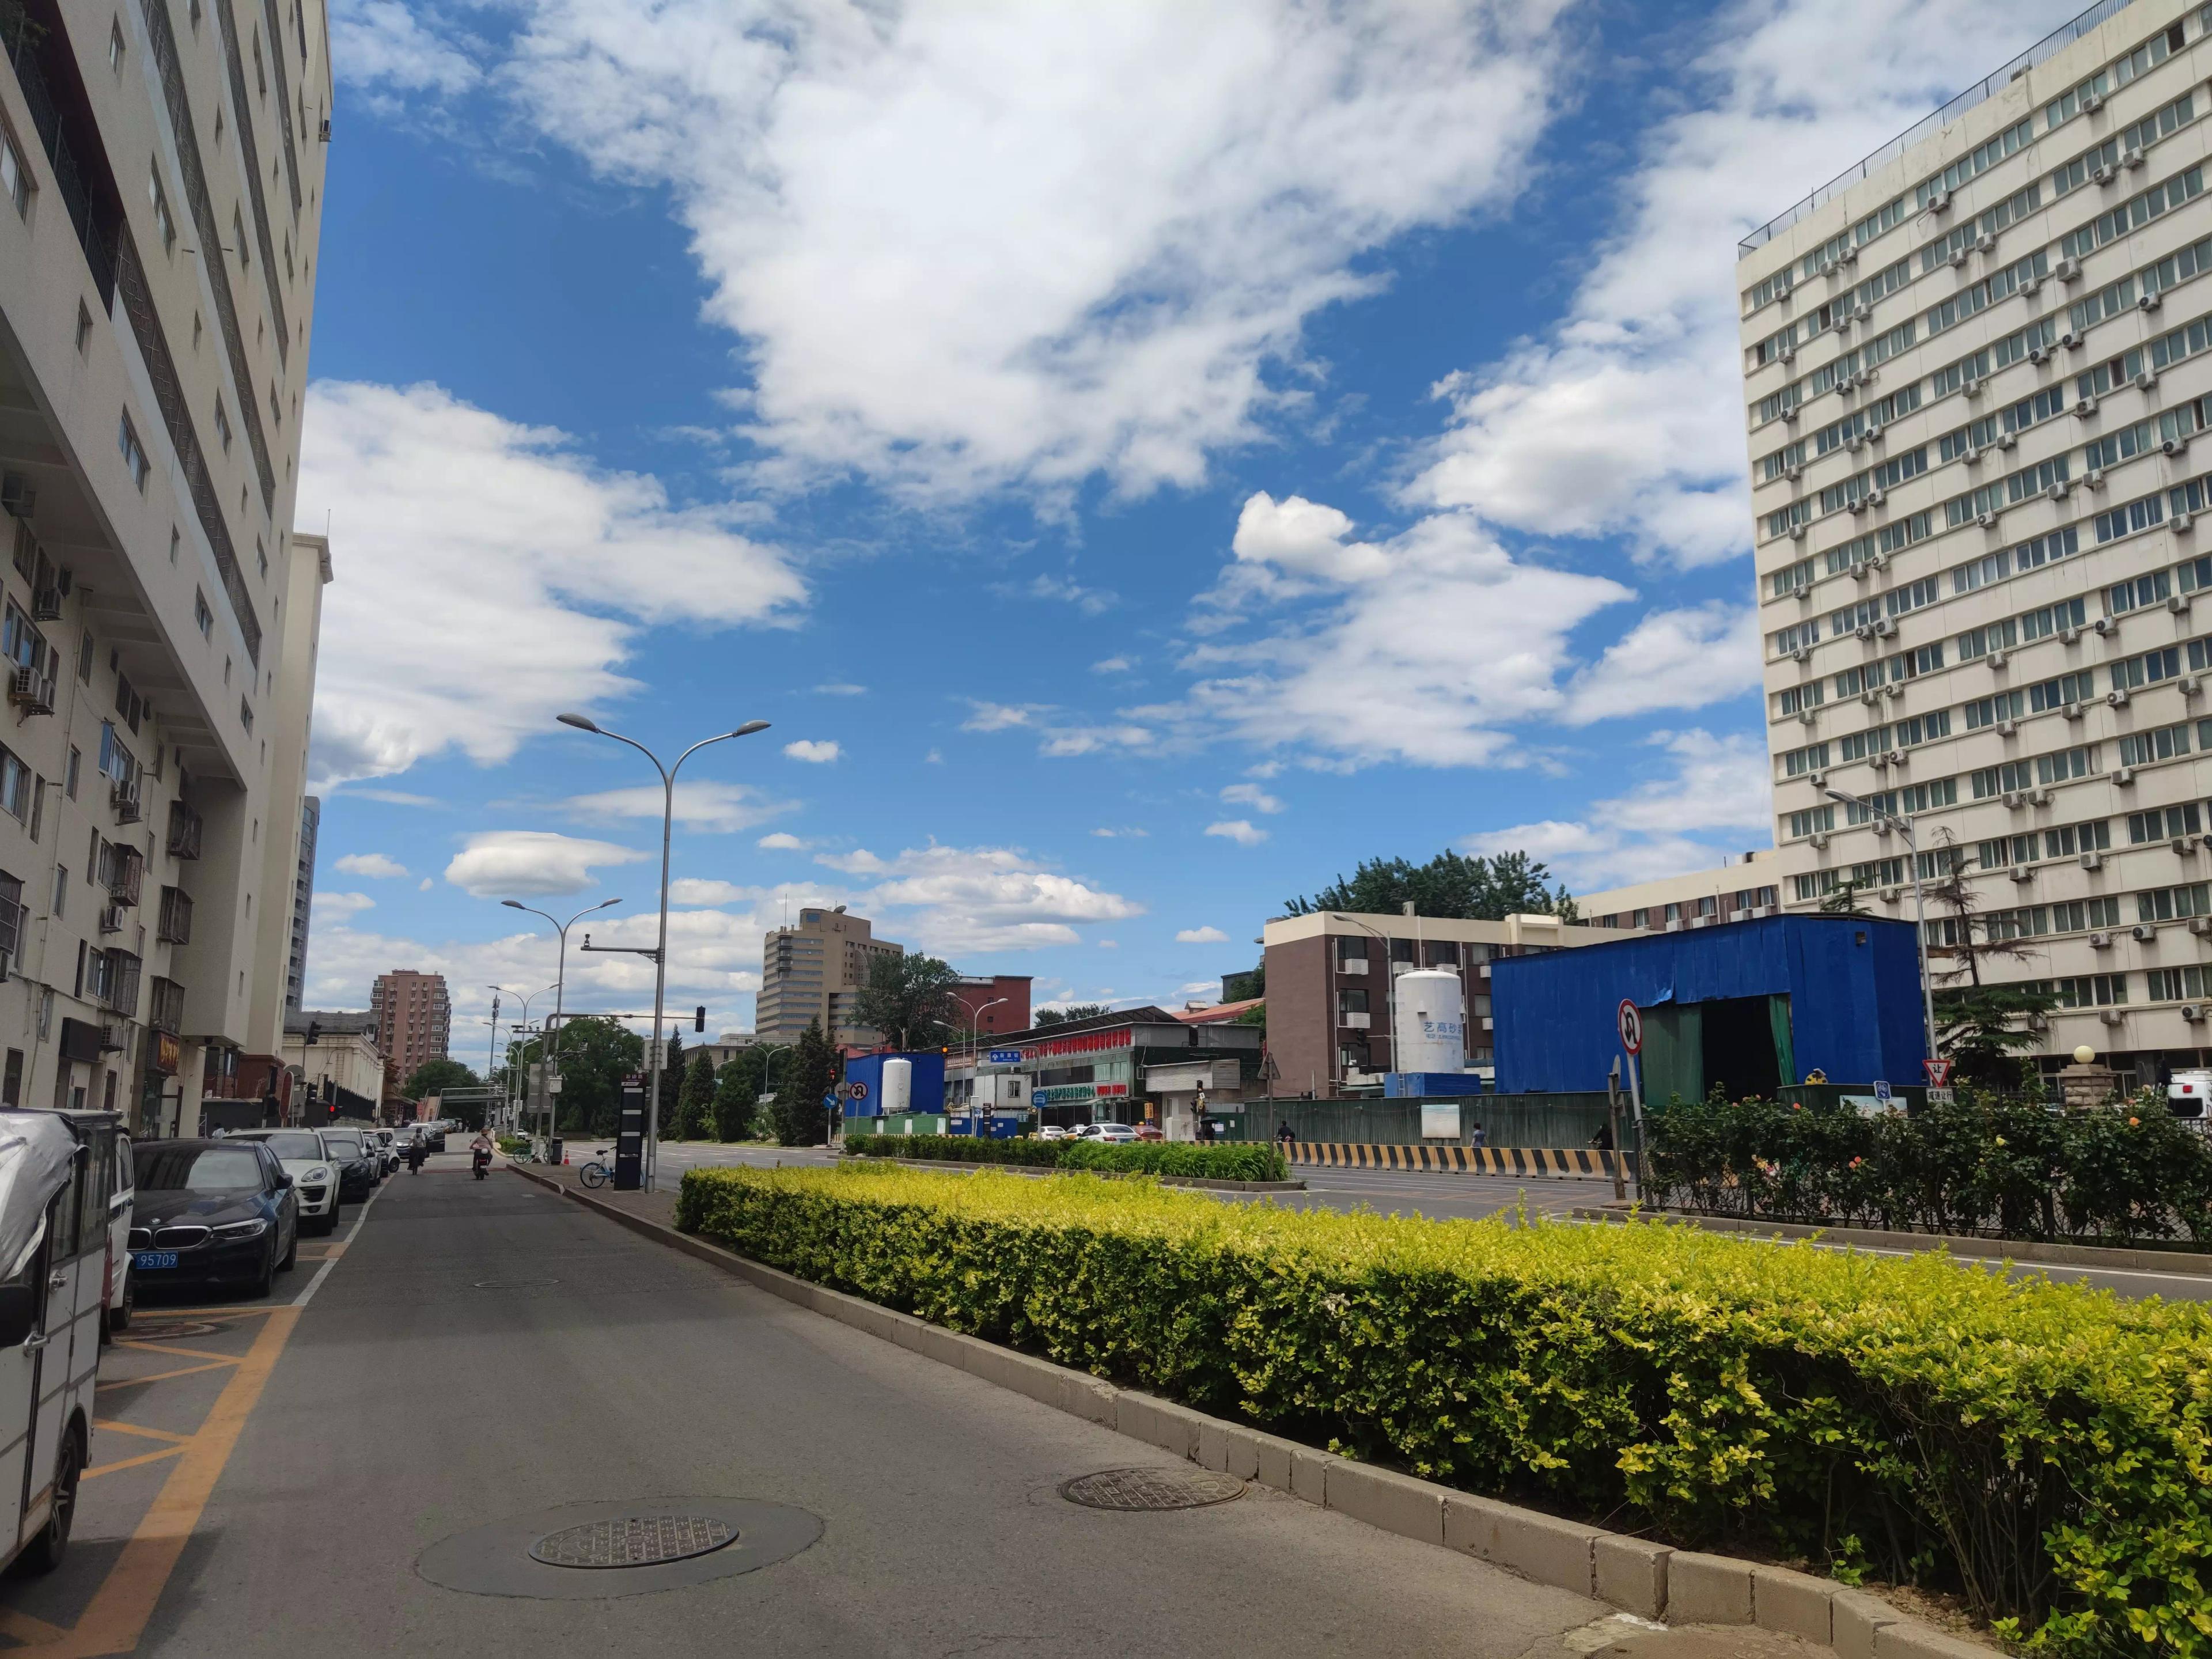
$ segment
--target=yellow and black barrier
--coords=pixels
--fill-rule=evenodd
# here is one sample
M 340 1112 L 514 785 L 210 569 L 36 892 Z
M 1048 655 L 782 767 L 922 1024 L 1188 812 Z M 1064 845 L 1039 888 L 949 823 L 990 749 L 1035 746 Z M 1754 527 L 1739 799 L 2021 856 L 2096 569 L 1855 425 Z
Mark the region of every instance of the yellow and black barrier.
M 1614 1152 L 1591 1148 L 1565 1149 L 1481 1147 L 1452 1145 L 1292 1142 L 1285 1143 L 1291 1164 L 1345 1168 L 1376 1169 L 1479 1175 L 1565 1177 L 1610 1177 L 1626 1171 Z

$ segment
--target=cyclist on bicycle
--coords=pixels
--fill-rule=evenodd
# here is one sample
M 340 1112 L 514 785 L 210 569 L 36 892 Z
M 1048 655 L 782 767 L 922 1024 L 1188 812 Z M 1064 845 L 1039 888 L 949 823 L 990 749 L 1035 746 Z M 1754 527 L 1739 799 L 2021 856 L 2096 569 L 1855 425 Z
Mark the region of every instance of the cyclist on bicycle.
M 419 1175 L 428 1152 L 427 1142 L 419 1133 L 408 1141 L 404 1152 L 404 1156 L 411 1173 Z

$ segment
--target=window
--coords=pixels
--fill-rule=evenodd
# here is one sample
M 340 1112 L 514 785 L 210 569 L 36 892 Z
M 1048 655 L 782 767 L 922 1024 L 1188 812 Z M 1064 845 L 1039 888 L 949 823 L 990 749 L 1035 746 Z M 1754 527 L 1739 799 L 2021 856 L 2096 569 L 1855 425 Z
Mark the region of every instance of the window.
M 242 697 L 240 702 L 240 711 L 241 723 L 247 733 L 251 734 L 253 726 L 253 712 L 249 702 Z
M 2135 845 L 2202 833 L 2202 816 L 2199 804 L 2192 803 L 2130 814 L 2127 820 L 2130 844 Z
M 118 450 L 125 460 L 135 488 L 143 492 L 150 468 L 150 463 L 126 411 L 120 416 L 118 428 Z
M 219 393 L 215 405 L 214 422 L 222 450 L 228 453 L 233 441 L 233 429 L 222 398 Z
M 27 825 L 33 793 L 33 777 L 28 768 L 12 752 L 0 748 L 0 810 Z
M 2066 674 L 2031 685 L 2027 690 L 2031 713 L 2043 713 L 2063 709 L 2069 704 L 2086 703 L 2095 697 L 2094 671 L 2084 670 Z
M 2105 607 L 2108 616 L 2120 616 L 2129 611 L 2162 604 L 2172 592 L 2170 573 L 2160 570 L 2113 585 L 2105 590 Z
M 73 744 L 69 750 L 64 784 L 64 793 L 70 800 L 77 798 L 82 752 Z
M 195 596 L 194 617 L 196 625 L 204 639 L 211 640 L 214 616 L 203 592 L 196 588 Z
M 2185 722 L 2141 732 L 2124 733 L 2118 738 L 2119 765 L 2139 766 L 2172 758 L 2189 753 L 2189 728 Z
M 177 240 L 177 230 L 157 169 L 149 173 L 149 193 L 155 221 L 165 253 L 173 252 Z
M 2200 883 L 2142 891 L 2136 894 L 2137 921 L 2157 922 L 2212 914 L 2212 884 Z
M 69 881 L 69 872 L 65 866 L 56 866 L 52 906 L 52 915 L 58 920 L 64 919 Z
M 2125 974 L 2065 977 L 2038 983 L 2055 996 L 2062 1007 L 2071 1008 L 2124 1005 L 2128 1001 Z
M 118 19 L 112 21 L 107 54 L 112 71 L 119 76 L 126 53 L 126 46 Z
M 241 215 L 234 205 L 234 240 L 235 251 L 241 270 L 249 269 L 251 264 L 251 252 Z
M 258 574 L 264 581 L 267 578 L 269 570 L 269 563 L 265 548 L 259 537 L 256 538 L 256 550 Z
M 2207 976 L 2205 969 L 2196 963 L 2179 968 L 2150 970 L 2148 975 L 2149 1000 L 2155 1002 L 2200 999 L 2204 995 Z
M 1791 838 L 1801 838 L 1812 834 L 1832 831 L 1834 825 L 1834 806 L 1823 805 L 1815 808 L 1791 812 L 1788 817 L 1789 834 Z
M 28 173 L 21 155 L 10 134 L 0 129 L 0 191 L 14 206 L 19 216 L 27 216 L 30 191 Z
M 2108 671 L 2112 690 L 2130 690 L 2176 677 L 2179 672 L 2179 651 L 2174 647 L 2167 647 L 2109 663 Z

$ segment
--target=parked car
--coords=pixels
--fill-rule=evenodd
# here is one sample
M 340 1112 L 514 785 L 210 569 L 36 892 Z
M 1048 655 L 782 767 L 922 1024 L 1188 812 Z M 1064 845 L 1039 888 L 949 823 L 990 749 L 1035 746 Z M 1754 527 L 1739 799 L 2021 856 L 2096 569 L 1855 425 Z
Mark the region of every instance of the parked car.
M 1037 1132 L 1037 1138 L 1042 1140 L 1060 1140 L 1074 1138 L 1074 1132 L 1066 1127 L 1055 1125 L 1041 1126 Z
M 1115 1122 L 1096 1122 L 1083 1126 L 1078 1133 L 1079 1138 L 1116 1144 L 1124 1144 L 1135 1141 L 1139 1138 L 1135 1129 L 1129 1125 Z
M 1146 1141 L 1159 1141 L 1164 1139 L 1163 1132 L 1157 1124 L 1147 1121 L 1133 1126 L 1135 1139 Z
M 266 1296 L 276 1273 L 293 1267 L 297 1255 L 299 1201 L 295 1185 L 270 1147 L 234 1135 L 218 1139 L 182 1139 L 146 1143 L 135 1148 L 137 1211 L 131 1235 L 134 1270 L 147 1285 L 241 1286 L 252 1296 Z
M 425 1137 L 431 1152 L 443 1152 L 447 1149 L 446 1146 L 447 1133 L 446 1126 L 441 1122 L 424 1126 Z
M 0 1111 L 0 1500 L 10 1511 L 0 1526 L 0 1568 L 18 1561 L 31 1572 L 50 1572 L 66 1554 L 92 1427 L 100 1348 L 110 1282 L 110 1206 L 121 1178 L 115 1167 L 120 1127 L 112 1112 Z
M 317 1130 L 331 1158 L 340 1164 L 340 1202 L 368 1200 L 379 1178 L 376 1161 L 368 1151 L 359 1127 L 332 1126 Z
M 267 1146 L 276 1157 L 284 1171 L 293 1178 L 297 1194 L 300 1224 L 304 1231 L 322 1236 L 333 1232 L 337 1225 L 343 1208 L 337 1164 L 319 1131 L 310 1128 L 240 1130 L 225 1139 L 257 1141 Z
M 2168 1109 L 2176 1117 L 2203 1118 L 2212 1113 L 2212 1070 L 2185 1069 L 2172 1072 L 2168 1086 Z

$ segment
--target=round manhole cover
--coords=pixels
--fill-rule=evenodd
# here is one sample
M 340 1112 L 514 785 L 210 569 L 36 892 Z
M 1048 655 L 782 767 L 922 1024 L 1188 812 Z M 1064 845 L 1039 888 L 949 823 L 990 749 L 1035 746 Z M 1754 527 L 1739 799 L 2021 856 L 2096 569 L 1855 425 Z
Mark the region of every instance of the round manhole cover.
M 227 1328 L 220 1324 L 201 1322 L 135 1322 L 125 1328 L 125 1341 L 166 1341 L 204 1336 L 218 1332 Z
M 597 1520 L 556 1531 L 536 1540 L 528 1552 L 534 1559 L 555 1566 L 592 1569 L 644 1567 L 684 1560 L 720 1549 L 737 1538 L 737 1529 L 718 1517 L 696 1515 L 656 1514 L 625 1516 Z
M 490 1279 L 472 1282 L 472 1287 L 491 1291 L 502 1291 L 550 1287 L 558 1285 L 561 1281 L 554 1277 L 507 1279 Z
M 1226 1473 L 1192 1468 L 1133 1468 L 1108 1470 L 1079 1476 L 1065 1482 L 1058 1490 L 1065 1499 L 1086 1507 L 1120 1511 L 1159 1511 L 1197 1508 L 1229 1501 L 1241 1496 L 1246 1482 Z

